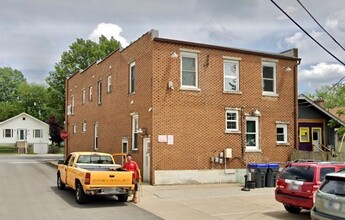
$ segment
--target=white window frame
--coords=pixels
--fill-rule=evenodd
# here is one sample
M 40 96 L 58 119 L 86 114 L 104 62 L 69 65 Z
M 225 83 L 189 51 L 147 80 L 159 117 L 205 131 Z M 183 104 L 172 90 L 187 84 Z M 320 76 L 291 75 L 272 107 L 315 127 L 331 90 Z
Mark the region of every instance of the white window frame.
M 4 129 L 3 132 L 3 137 L 6 138 L 13 138 L 13 129 Z M 10 132 L 10 136 L 6 136 L 6 131 L 9 130 Z
M 198 53 L 186 52 L 180 52 L 180 89 L 194 90 L 198 90 L 199 88 L 199 81 L 198 64 Z M 195 85 L 184 85 L 183 82 L 183 58 L 193 58 L 195 61 Z
M 82 105 L 84 105 L 86 100 L 86 94 L 85 89 L 82 89 Z
M 43 138 L 43 129 L 33 129 L 33 138 Z M 39 134 L 37 137 L 36 134 L 37 130 L 39 133 Z
M 75 97 L 73 96 L 71 96 L 71 114 L 74 115 L 75 113 Z
M 129 66 L 129 94 L 135 93 L 135 86 L 136 70 L 136 64 L 135 62 L 131 62 Z
M 246 136 L 246 150 L 247 152 L 254 151 L 260 151 L 260 138 L 259 121 L 259 117 L 249 116 L 247 116 L 246 119 L 246 132 L 245 130 Z M 254 121 L 255 123 L 255 140 L 255 146 L 247 146 L 247 133 L 248 135 L 247 128 L 247 121 Z
M 77 133 L 77 127 L 74 123 L 73 125 L 73 132 L 74 134 Z
M 276 130 L 279 129 L 277 128 L 282 128 L 283 130 L 282 136 L 283 134 L 284 136 L 284 140 L 282 141 L 278 141 L 278 132 L 277 132 L 276 136 L 277 134 L 276 140 L 277 144 L 287 144 L 288 142 L 287 138 L 288 136 L 288 125 L 286 124 L 276 124 Z
M 86 122 L 83 122 L 82 125 L 82 132 L 86 132 Z
M 93 87 L 91 86 L 89 86 L 89 101 L 92 101 L 93 89 Z
M 139 128 L 139 118 L 138 114 L 132 114 L 132 144 L 131 146 L 132 150 L 138 150 L 139 134 L 138 132 Z
M 98 125 L 99 127 L 98 123 L 95 123 L 94 126 L 94 140 L 93 144 L 94 150 L 95 150 L 97 151 L 99 147 L 99 132 Z
M 224 77 L 223 90 L 225 92 L 238 92 L 240 91 L 239 84 L 239 61 L 237 60 L 224 59 L 223 66 L 223 73 Z M 226 67 L 225 69 L 226 64 L 232 64 L 236 65 L 236 75 L 235 77 L 226 75 L 226 71 L 225 73 Z M 233 79 L 235 78 L 236 80 L 236 88 L 237 89 L 233 90 L 226 89 L 226 84 L 225 86 L 226 81 L 224 80 L 229 79 Z
M 100 80 L 99 82 L 98 80 L 97 86 L 98 84 L 97 93 L 97 101 L 98 105 L 101 105 L 102 103 L 102 80 Z
M 239 130 L 239 117 L 238 110 L 228 109 L 226 110 L 225 111 L 225 131 L 228 132 L 238 132 Z M 228 113 L 235 113 L 236 115 L 236 119 L 234 120 L 228 120 L 228 116 L 227 118 Z M 236 123 L 236 127 L 235 129 L 229 128 L 228 129 L 227 123 L 229 122 L 234 122 Z
M 276 82 L 276 76 L 277 74 L 276 69 L 277 63 L 272 61 L 262 61 L 262 94 L 265 95 L 277 95 Z M 269 78 L 264 78 L 264 67 L 272 67 L 273 69 L 273 79 Z M 267 80 L 273 81 L 273 91 L 265 91 L 264 88 L 264 81 Z
M 107 80 L 107 93 L 110 93 L 112 89 L 112 76 L 110 75 L 108 75 Z

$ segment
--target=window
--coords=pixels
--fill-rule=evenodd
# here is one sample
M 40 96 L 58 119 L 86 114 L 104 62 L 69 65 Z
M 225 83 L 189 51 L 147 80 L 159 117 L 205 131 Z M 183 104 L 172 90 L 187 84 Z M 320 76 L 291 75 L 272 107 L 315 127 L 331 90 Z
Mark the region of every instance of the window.
M 246 150 L 252 150 L 256 151 L 259 150 L 259 127 L 258 123 L 259 123 L 258 117 L 247 117 L 246 120 Z
M 340 201 L 344 199 L 345 195 L 344 193 L 345 191 L 345 181 L 340 177 L 341 178 L 333 177 L 328 177 L 323 183 L 320 188 L 320 192 L 321 191 L 325 193 L 335 195 L 336 199 L 332 197 L 332 199 L 331 201 L 327 200 L 325 200 L 325 202 L 327 201 L 330 207 L 332 203 L 330 202 L 334 199 L 333 204 L 339 204 L 340 208 L 341 207 L 340 203 L 339 203 L 335 201 Z M 330 196 L 325 196 L 326 198 Z M 331 206 L 335 207 L 334 206 L 334 205 Z
M 198 60 L 197 62 L 198 55 L 195 53 L 181 52 L 181 86 L 182 88 L 193 89 L 197 89 L 198 87 Z
M 135 66 L 135 62 L 133 62 L 130 64 L 130 68 L 129 81 L 130 79 L 129 86 L 129 92 L 130 94 L 135 92 L 135 77 L 136 71 Z
M 224 60 L 224 91 L 228 92 L 235 91 L 239 91 L 239 61 L 229 60 Z
M 102 81 L 99 81 L 98 84 L 98 103 L 99 105 L 102 104 Z
M 107 78 L 107 93 L 110 93 L 112 89 L 112 77 L 110 74 Z
M 73 95 L 71 98 L 71 114 L 74 115 L 75 109 L 75 98 Z
M 83 122 L 82 125 L 82 132 L 86 132 L 86 122 Z
M 239 130 L 238 125 L 238 111 L 234 110 L 226 110 L 226 131 L 237 131 Z
M 8 138 L 12 138 L 13 136 L 13 129 L 4 129 L 3 132 L 3 137 Z
M 91 86 L 89 86 L 89 101 L 92 101 L 92 97 L 93 87 Z
M 73 133 L 76 133 L 77 132 L 77 128 L 75 124 L 73 126 Z
M 330 167 L 328 168 L 321 168 L 320 171 L 320 180 L 318 181 L 323 182 L 325 180 L 325 176 L 329 173 L 333 173 L 335 172 L 335 168 L 334 167 Z
M 300 127 L 299 132 L 300 132 L 299 136 L 300 140 L 301 143 L 306 142 L 304 143 L 309 142 L 309 127 Z
M 85 103 L 86 96 L 85 89 L 83 89 L 82 92 L 82 105 L 86 104 Z
M 98 150 L 98 146 L 99 144 L 98 141 L 99 143 L 98 136 L 98 123 L 95 123 L 94 126 L 94 150 Z
M 43 136 L 43 130 L 41 129 L 33 129 L 33 137 L 36 138 L 42 138 Z
M 282 179 L 297 180 L 303 181 L 306 182 L 313 182 L 314 176 L 314 167 L 310 166 L 296 166 L 292 165 L 285 168 L 280 175 Z
M 269 95 L 276 94 L 276 63 L 274 62 L 263 62 L 262 65 L 263 86 L 263 94 L 267 94 Z
M 277 137 L 276 142 L 279 144 L 287 143 L 287 124 L 277 124 L 276 127 L 276 131 Z
M 139 115 L 135 114 L 133 115 L 132 116 L 132 150 L 138 150 L 138 140 L 139 136 L 138 131 L 139 126 L 138 125 L 138 116 Z

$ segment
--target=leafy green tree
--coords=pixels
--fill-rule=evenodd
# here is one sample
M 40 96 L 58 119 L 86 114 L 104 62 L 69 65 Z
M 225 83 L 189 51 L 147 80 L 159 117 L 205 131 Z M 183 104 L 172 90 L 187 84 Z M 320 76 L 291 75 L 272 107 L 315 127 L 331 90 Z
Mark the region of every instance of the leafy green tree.
M 2 101 L 4 102 L 0 102 L 0 122 L 4 121 L 23 112 L 24 112 L 24 110 L 22 106 L 19 102 L 10 102 Z
M 18 87 L 22 82 L 26 82 L 26 80 L 21 72 L 17 70 L 13 70 L 13 69 L 9 67 L 5 67 L 1 68 L 0 66 L 0 102 L 11 102 L 16 100 L 18 96 Z
M 109 41 L 105 36 L 101 36 L 98 43 L 94 42 L 90 40 L 86 40 L 79 38 L 73 43 L 69 46 L 69 50 L 64 52 L 61 56 L 61 60 L 55 64 L 54 71 L 50 72 L 46 80 L 46 81 L 49 86 L 48 91 L 48 107 L 52 110 L 60 123 L 64 122 L 65 102 L 65 83 L 67 78 L 71 76 L 78 71 L 86 68 L 97 60 L 105 58 L 108 54 L 112 52 L 119 47 L 120 43 L 113 38 L 112 37 Z

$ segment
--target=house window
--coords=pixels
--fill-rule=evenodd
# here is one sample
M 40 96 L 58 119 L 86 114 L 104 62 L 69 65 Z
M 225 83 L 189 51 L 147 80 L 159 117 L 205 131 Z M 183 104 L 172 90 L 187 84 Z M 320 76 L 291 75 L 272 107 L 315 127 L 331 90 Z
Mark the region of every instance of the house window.
M 287 142 L 287 124 L 277 124 L 276 127 L 277 140 L 276 140 L 278 144 L 286 144 Z
M 229 60 L 224 60 L 224 91 L 229 92 L 235 91 L 239 91 L 239 61 Z
M 82 132 L 86 132 L 86 122 L 83 122 L 82 125 Z
M 98 105 L 102 104 L 102 81 L 98 81 L 98 95 L 97 93 L 98 97 Z
M 110 93 L 112 89 L 112 77 L 110 74 L 107 78 L 107 93 Z
M 231 132 L 240 130 L 238 128 L 238 111 L 234 110 L 226 110 L 226 131 Z
M 305 142 L 305 143 L 310 141 L 309 138 L 309 127 L 300 127 L 299 130 L 300 134 L 299 135 L 300 141 L 301 143 Z
M 43 130 L 41 129 L 33 129 L 33 137 L 36 138 L 42 138 L 43 136 Z
M 85 89 L 83 89 L 82 92 L 82 105 L 86 104 L 85 103 L 86 95 Z
M 136 71 L 135 64 L 136 66 L 135 62 L 131 62 L 133 63 L 130 63 L 130 67 L 129 80 L 129 92 L 130 94 L 135 92 L 135 77 Z
M 75 98 L 73 95 L 71 98 L 71 114 L 74 115 L 75 109 Z
M 13 136 L 13 129 L 4 129 L 3 132 L 3 137 L 8 138 L 12 138 Z
M 247 117 L 246 120 L 246 150 L 249 151 L 258 151 L 259 149 L 259 122 L 258 117 Z
M 98 133 L 98 123 L 95 123 L 94 126 L 94 150 L 98 150 L 99 143 L 97 142 L 99 142 L 98 137 L 99 136 Z
M 73 133 L 76 133 L 77 131 L 77 127 L 74 123 L 73 128 Z
M 198 59 L 197 61 L 198 55 L 195 53 L 181 52 L 181 88 L 190 89 L 197 89 L 198 87 Z
M 267 94 L 269 95 L 276 94 L 276 63 L 274 62 L 262 62 L 262 67 L 263 85 L 263 94 Z
M 89 86 L 89 101 L 92 101 L 92 97 L 93 87 L 91 86 Z
M 138 116 L 139 115 L 135 114 L 133 115 L 132 116 L 132 150 L 138 150 L 138 140 L 139 136 L 138 131 L 139 126 L 138 125 Z

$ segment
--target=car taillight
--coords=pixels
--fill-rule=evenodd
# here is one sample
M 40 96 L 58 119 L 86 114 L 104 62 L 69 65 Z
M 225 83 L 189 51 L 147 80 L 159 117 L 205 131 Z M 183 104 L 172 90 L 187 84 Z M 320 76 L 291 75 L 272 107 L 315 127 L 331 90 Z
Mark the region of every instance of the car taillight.
M 91 178 L 91 174 L 90 173 L 86 173 L 85 176 L 85 185 L 89 185 L 90 183 Z

